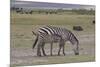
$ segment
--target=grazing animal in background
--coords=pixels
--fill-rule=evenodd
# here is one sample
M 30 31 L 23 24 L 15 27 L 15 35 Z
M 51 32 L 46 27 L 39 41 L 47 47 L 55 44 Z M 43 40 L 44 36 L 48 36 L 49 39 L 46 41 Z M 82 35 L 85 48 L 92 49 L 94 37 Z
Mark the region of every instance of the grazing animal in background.
M 73 30 L 79 31 L 83 31 L 83 28 L 80 26 L 73 26 Z
M 93 20 L 92 23 L 95 24 L 95 20 Z
M 42 47 L 42 50 L 44 50 L 43 46 L 44 47 L 44 45 L 49 36 L 50 38 L 49 40 L 51 40 L 53 44 L 53 42 L 55 42 L 55 41 L 53 41 L 54 40 L 58 38 L 58 40 L 56 42 L 59 42 L 59 51 L 58 51 L 58 55 L 60 55 L 61 48 L 63 48 L 63 53 L 65 55 L 65 52 L 64 52 L 64 46 L 65 46 L 65 43 L 66 41 L 70 41 L 72 44 L 73 45 L 73 48 L 75 55 L 79 55 L 79 42 L 78 39 L 75 37 L 75 35 L 70 31 L 65 28 L 61 28 L 61 27 L 54 27 L 54 26 L 44 26 L 44 27 L 39 28 L 38 33 L 35 43 L 34 42 L 33 49 L 37 42 L 40 42 L 38 44 L 37 54 L 39 52 L 40 53 L 40 49 Z M 44 43 L 41 45 L 41 43 L 43 41 L 42 39 L 45 39 Z M 42 46 L 39 46 L 39 44 Z M 55 39 L 53 39 L 55 37 Z M 42 33 L 42 36 L 41 33 Z M 52 51 L 52 48 L 51 51 Z M 58 37 L 56 38 L 56 37 Z M 53 40 L 52 40 L 53 39 Z M 51 46 L 52 47 L 52 46 Z M 52 52 L 51 52 L 52 53 Z M 39 55 L 39 54 L 38 54 Z

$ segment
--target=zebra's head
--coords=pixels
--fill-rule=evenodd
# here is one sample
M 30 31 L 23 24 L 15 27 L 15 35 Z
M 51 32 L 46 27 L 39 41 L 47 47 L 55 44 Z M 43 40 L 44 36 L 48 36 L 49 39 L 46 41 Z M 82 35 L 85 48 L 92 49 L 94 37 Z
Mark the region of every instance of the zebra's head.
M 77 43 L 73 44 L 73 48 L 75 55 L 79 55 L 79 44 L 76 42 Z
M 78 39 L 73 35 L 75 34 L 72 34 L 72 38 L 70 38 L 70 42 L 73 44 L 73 48 L 75 55 L 79 55 L 79 43 Z
M 75 43 L 73 44 L 74 46 L 74 51 L 75 55 L 79 55 L 79 42 L 77 38 L 75 36 Z

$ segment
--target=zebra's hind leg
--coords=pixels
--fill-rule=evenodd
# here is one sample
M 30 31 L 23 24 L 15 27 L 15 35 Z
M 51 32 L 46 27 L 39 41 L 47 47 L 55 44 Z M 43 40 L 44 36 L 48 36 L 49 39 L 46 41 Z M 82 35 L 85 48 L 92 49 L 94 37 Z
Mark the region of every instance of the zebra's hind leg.
M 42 43 L 42 47 L 41 45 L 42 49 L 43 55 L 46 56 L 45 50 L 44 49 L 45 43 Z
M 65 57 L 65 43 L 63 43 L 63 53 Z
M 41 56 L 41 51 L 40 50 L 41 46 L 42 45 L 38 44 L 37 49 L 37 56 Z
M 51 53 L 50 53 L 52 57 L 52 51 L 53 43 L 51 43 L 51 50 L 50 48 L 51 52 L 50 50 Z

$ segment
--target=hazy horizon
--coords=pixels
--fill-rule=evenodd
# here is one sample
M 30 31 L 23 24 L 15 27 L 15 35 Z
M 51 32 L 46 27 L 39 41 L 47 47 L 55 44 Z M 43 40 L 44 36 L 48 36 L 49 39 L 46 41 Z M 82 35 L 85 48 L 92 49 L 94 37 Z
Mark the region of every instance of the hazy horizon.
M 93 8 L 91 9 L 95 9 L 95 5 L 88 5 L 74 4 L 69 4 L 57 3 L 53 3 L 43 2 L 29 1 L 23 1 L 11 0 L 11 7 L 17 7 L 21 8 L 19 7 L 26 8 L 42 8 L 47 9 L 51 8 L 52 9 L 57 8 L 55 9 L 63 8 L 68 9 L 66 8 L 70 9 L 69 8 L 75 9 L 78 8 L 89 9 Z

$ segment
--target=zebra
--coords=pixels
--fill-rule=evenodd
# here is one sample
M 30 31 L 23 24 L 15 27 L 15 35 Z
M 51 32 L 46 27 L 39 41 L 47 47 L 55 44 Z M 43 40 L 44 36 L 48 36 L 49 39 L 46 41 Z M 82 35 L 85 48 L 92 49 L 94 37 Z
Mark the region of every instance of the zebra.
M 40 33 L 41 33 L 51 36 L 51 38 L 54 36 L 59 37 L 60 40 L 58 41 L 59 43 L 59 48 L 58 55 L 60 55 L 61 48 L 63 48 L 63 53 L 65 56 L 64 48 L 65 42 L 70 41 L 72 43 L 73 47 L 73 48 L 75 55 L 79 55 L 79 41 L 78 40 L 73 33 L 69 30 L 65 28 L 58 27 L 50 26 L 45 26 L 39 29 Z M 43 38 L 48 38 L 44 36 L 43 36 Z M 38 45 L 38 50 L 40 48 Z M 36 44 L 35 42 L 33 46 Z M 40 46 L 43 47 L 44 47 L 45 46 Z M 53 44 L 53 39 L 52 42 Z M 39 36 L 41 36 L 40 34 Z M 37 39 L 38 39 L 38 38 L 37 37 Z M 51 45 L 51 47 L 52 47 L 52 46 Z M 43 48 L 43 49 L 44 49 L 45 48 Z M 52 50 L 52 49 L 51 48 L 51 50 Z M 52 52 L 51 51 L 51 53 L 52 53 Z

